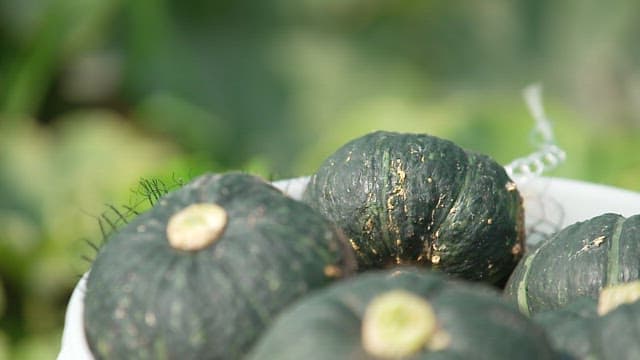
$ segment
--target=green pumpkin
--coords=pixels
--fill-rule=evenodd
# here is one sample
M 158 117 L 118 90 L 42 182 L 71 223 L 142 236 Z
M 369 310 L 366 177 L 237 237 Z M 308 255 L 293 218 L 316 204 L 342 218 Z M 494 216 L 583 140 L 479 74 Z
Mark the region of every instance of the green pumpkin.
M 477 283 L 455 281 L 441 273 L 417 268 L 401 268 L 390 270 L 372 270 L 333 284 L 302 299 L 283 312 L 259 341 L 249 355 L 248 360 L 274 359 L 285 360 L 368 359 L 515 359 L 553 359 L 555 355 L 544 332 L 531 320 L 506 303 L 494 288 Z
M 606 289 L 598 300 L 588 297 L 583 297 L 569 304 L 558 309 L 540 312 L 533 315 L 532 319 L 545 329 L 554 348 L 567 359 L 609 359 L 613 360 L 624 359 L 637 359 L 640 352 L 640 303 L 636 301 L 640 295 L 640 282 L 628 283 L 607 288 L 609 290 L 627 292 L 629 291 L 635 295 L 622 301 L 615 301 L 610 306 L 603 297 Z
M 293 200 L 259 178 L 239 173 L 204 175 L 160 199 L 153 208 L 141 214 L 111 237 L 100 250 L 89 274 L 85 299 L 85 330 L 90 347 L 96 358 L 139 359 L 227 359 L 240 357 L 282 309 L 301 296 L 353 271 L 355 264 L 351 248 L 331 223 L 306 204 Z
M 585 296 L 597 299 L 600 291 L 603 287 L 638 279 L 640 275 L 640 215 L 625 218 L 618 214 L 607 213 L 566 227 L 538 246 L 535 251 L 528 253 L 518 265 L 506 284 L 505 295 L 526 314 L 559 308 Z
M 524 250 L 524 223 L 522 201 L 515 184 L 508 176 L 503 168 L 488 156 L 464 150 L 450 141 L 423 134 L 404 134 L 378 131 L 350 141 L 329 157 L 312 177 L 302 198 L 339 226 L 349 238 L 356 252 L 359 269 L 383 268 L 401 264 L 422 265 L 467 279 L 498 283 L 505 280 L 516 265 Z

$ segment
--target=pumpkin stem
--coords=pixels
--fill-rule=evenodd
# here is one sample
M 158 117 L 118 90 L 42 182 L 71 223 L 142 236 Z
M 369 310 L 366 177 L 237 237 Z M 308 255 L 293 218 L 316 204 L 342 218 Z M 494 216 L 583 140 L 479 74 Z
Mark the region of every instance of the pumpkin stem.
M 436 316 L 431 305 L 425 299 L 405 290 L 392 290 L 374 298 L 367 307 L 362 322 L 362 344 L 365 351 L 371 355 L 385 359 L 396 359 L 412 355 L 423 349 L 438 350 L 447 346 L 450 340 L 448 335 L 439 328 Z
M 597 312 L 600 316 L 604 315 L 621 305 L 635 302 L 640 300 L 640 281 L 638 280 L 611 286 L 603 288 L 599 296 Z
M 224 232 L 228 221 L 227 212 L 219 205 L 207 203 L 199 203 L 190 205 L 170 217 L 166 230 L 168 241 L 173 248 L 186 251 L 196 251 L 204 248 L 216 241 Z

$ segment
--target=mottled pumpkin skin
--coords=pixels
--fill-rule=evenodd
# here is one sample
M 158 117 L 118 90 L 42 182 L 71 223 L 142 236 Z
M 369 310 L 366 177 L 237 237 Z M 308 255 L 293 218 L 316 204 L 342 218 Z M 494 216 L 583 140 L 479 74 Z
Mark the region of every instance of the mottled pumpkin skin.
M 423 134 L 404 134 L 378 131 L 351 141 L 332 154 L 311 178 L 302 198 L 337 224 L 350 239 L 361 269 L 382 268 L 398 264 L 419 264 L 472 280 L 482 280 L 494 283 L 505 281 L 524 251 L 524 222 L 522 200 L 514 184 L 500 165 L 487 156 L 464 150 L 450 141 Z
M 283 312 L 259 341 L 249 355 L 246 360 L 278 359 L 283 360 L 374 359 L 363 347 L 361 333 L 362 319 L 368 304 L 377 296 L 391 290 L 403 289 L 426 299 L 432 306 L 441 330 L 448 334 L 449 344 L 437 351 L 422 350 L 406 359 L 541 359 L 548 360 L 556 357 L 544 332 L 531 320 L 506 303 L 494 288 L 480 284 L 455 281 L 440 273 L 421 268 L 409 268 L 373 270 L 333 284 L 304 298 Z
M 96 358 L 115 359 L 227 359 L 240 357 L 281 309 L 304 294 L 352 271 L 355 263 L 351 248 L 328 221 L 308 206 L 285 196 L 278 190 L 258 178 L 244 174 L 232 173 L 221 175 L 204 175 L 161 199 L 155 207 L 140 215 L 109 239 L 100 251 L 92 267 L 88 280 L 85 301 L 85 326 L 89 345 Z M 166 232 L 167 222 L 172 215 L 193 203 L 216 203 L 226 210 L 229 220 L 224 234 L 212 245 L 197 251 L 178 251 L 168 244 Z
M 556 309 L 585 296 L 597 299 L 600 291 L 603 287 L 633 280 L 640 279 L 640 215 L 625 218 L 619 215 L 608 213 L 566 227 L 544 242 L 534 251 L 527 254 L 514 271 L 506 285 L 505 292 L 506 297 L 520 308 L 523 313 L 530 314 L 546 310 Z
M 597 316 L 597 301 L 588 297 L 583 297 L 570 304 L 558 309 L 536 313 L 531 318 L 545 329 L 554 348 L 557 352 L 562 354 L 564 359 L 598 359 L 603 360 L 638 359 L 640 352 L 640 302 L 622 305 L 603 316 Z

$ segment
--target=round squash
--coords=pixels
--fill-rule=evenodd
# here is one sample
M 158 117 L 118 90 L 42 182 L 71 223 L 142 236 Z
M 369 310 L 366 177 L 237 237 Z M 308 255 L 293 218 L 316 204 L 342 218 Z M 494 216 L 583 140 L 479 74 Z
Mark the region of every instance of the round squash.
M 96 358 L 143 359 L 227 359 L 241 356 L 280 310 L 299 297 L 353 271 L 355 263 L 351 247 L 330 222 L 304 203 L 293 200 L 259 178 L 241 173 L 206 174 L 164 197 L 152 208 L 141 214 L 111 237 L 100 250 L 89 274 L 85 299 L 85 330 L 89 345 Z
M 505 286 L 505 295 L 526 314 L 535 313 L 544 310 L 556 309 L 586 295 L 596 300 L 600 291 L 604 287 L 637 279 L 640 275 L 640 214 L 626 218 L 618 214 L 608 213 L 566 227 L 538 246 L 535 251 L 528 253 L 518 265 Z
M 311 178 L 302 199 L 317 209 L 345 232 L 355 250 L 360 269 L 381 268 L 401 264 L 421 265 L 471 280 L 482 280 L 493 283 L 505 281 L 524 252 L 524 222 L 522 200 L 514 182 L 507 175 L 503 167 L 487 156 L 462 149 L 450 141 L 423 134 L 406 134 L 378 131 L 350 141 L 329 157 Z
M 640 337 L 640 304 L 637 300 L 640 296 L 640 281 L 604 288 L 598 300 L 588 297 L 583 297 L 569 304 L 558 309 L 540 312 L 533 315 L 532 319 L 545 329 L 554 348 L 567 359 L 616 359 L 636 359 L 640 353 L 640 345 L 637 341 Z
M 443 274 L 419 268 L 401 268 L 392 270 L 372 270 L 333 284 L 309 295 L 283 311 L 250 353 L 247 359 L 313 360 L 338 359 L 511 359 L 554 359 L 554 353 L 544 332 L 531 320 L 506 303 L 493 288 L 481 284 L 453 281 Z

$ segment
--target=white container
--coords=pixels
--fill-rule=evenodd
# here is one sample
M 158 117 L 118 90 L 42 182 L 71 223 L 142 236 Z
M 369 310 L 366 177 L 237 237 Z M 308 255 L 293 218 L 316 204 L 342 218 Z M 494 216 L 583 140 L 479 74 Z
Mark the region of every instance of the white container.
M 568 225 L 608 212 L 618 213 L 626 217 L 640 213 L 640 193 L 620 189 L 615 187 L 559 178 L 539 177 L 518 182 L 518 187 L 524 199 L 524 203 L 529 244 L 535 242 Z M 58 360 L 92 360 L 93 358 L 88 348 L 84 332 L 83 315 L 83 304 L 87 273 L 80 280 L 73 293 L 67 308 L 61 350 L 58 356 Z M 303 177 L 288 180 L 278 181 L 273 184 L 294 198 L 300 198 L 308 181 L 307 177 Z

